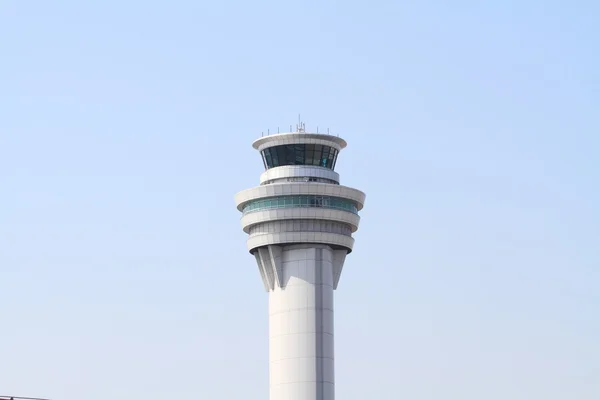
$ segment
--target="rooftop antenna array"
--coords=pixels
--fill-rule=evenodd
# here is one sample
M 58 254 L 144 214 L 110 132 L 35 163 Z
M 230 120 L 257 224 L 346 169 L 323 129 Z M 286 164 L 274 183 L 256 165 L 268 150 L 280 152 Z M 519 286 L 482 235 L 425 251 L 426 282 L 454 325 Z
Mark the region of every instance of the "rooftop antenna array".
M 305 124 L 301 121 L 301 117 L 299 113 L 298 117 L 297 132 L 301 133 L 305 132 Z
M 298 113 L 298 122 L 296 125 L 296 132 L 299 133 L 306 133 L 306 127 L 304 122 L 302 122 L 300 113 L 299 115 Z M 327 128 L 327 135 L 331 135 L 330 130 L 330 128 Z M 268 129 L 267 132 L 266 136 L 270 136 L 270 129 Z M 281 132 L 279 126 L 277 129 L 277 133 L 280 134 Z M 319 128 L 317 125 L 316 131 L 317 135 L 319 132 Z M 290 127 L 289 132 L 293 132 L 292 129 L 292 125 L 290 125 Z M 264 130 L 262 133 L 261 131 L 261 137 L 265 136 Z M 1 396 L 0 400 L 4 400 Z M 339 137 L 339 133 L 337 136 Z

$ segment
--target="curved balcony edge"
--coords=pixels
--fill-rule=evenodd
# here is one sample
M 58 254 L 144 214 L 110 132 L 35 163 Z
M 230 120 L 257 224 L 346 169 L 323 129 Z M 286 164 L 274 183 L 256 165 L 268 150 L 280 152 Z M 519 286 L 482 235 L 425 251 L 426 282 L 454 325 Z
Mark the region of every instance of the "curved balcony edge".
M 336 233 L 314 232 L 283 232 L 281 233 L 267 233 L 252 235 L 248 236 L 247 247 L 250 253 L 259 248 L 265 246 L 279 244 L 299 244 L 312 243 L 328 245 L 334 248 L 345 248 L 349 254 L 354 246 L 354 237 Z

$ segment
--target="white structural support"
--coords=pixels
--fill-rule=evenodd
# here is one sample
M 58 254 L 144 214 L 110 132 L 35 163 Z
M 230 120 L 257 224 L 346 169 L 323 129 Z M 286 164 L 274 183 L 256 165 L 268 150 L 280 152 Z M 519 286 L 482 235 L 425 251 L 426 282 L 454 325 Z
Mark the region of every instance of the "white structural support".
M 353 249 L 354 241 L 352 234 L 357 231 L 360 220 L 358 213 L 364 206 L 365 194 L 359 190 L 339 185 L 339 175 L 333 171 L 339 151 L 346 146 L 346 142 L 338 137 L 321 134 L 295 132 L 262 137 L 252 145 L 261 152 L 266 171 L 260 177 L 260 186 L 242 191 L 235 196 L 237 208 L 242 212 L 241 226 L 248 235 L 247 248 L 254 255 L 265 290 L 269 293 L 269 332 L 270 400 L 335 400 L 334 354 L 334 324 L 333 291 L 337 288 L 346 256 Z

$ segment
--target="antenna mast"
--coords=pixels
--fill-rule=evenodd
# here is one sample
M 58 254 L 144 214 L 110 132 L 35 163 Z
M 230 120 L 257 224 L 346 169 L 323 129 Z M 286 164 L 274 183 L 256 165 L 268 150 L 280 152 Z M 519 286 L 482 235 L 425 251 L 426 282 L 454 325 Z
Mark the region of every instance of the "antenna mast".
M 301 120 L 301 116 L 299 113 L 298 118 L 297 132 L 305 132 L 305 125 Z

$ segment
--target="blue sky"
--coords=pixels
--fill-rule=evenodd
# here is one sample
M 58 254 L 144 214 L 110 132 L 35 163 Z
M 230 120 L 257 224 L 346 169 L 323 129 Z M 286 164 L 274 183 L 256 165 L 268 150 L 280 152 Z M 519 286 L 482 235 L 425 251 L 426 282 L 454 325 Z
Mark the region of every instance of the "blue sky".
M 7 0 L 0 2 L 0 277 L 3 299 L 0 309 L 0 392 L 68 400 L 196 398 L 267 399 L 267 301 L 254 260 L 247 252 L 232 195 L 257 184 L 263 163 L 249 144 L 263 132 L 295 124 L 299 112 L 310 129 L 329 129 L 349 141 L 336 166 L 344 184 L 366 191 L 367 201 L 354 252 L 348 258 L 336 297 L 336 391 L 339 399 L 481 400 L 600 399 L 600 161 L 600 63 L 598 47 L 600 8 L 595 2 L 520 1 L 462 2 L 423 1 L 319 2 L 78 1 L 30 2 Z

